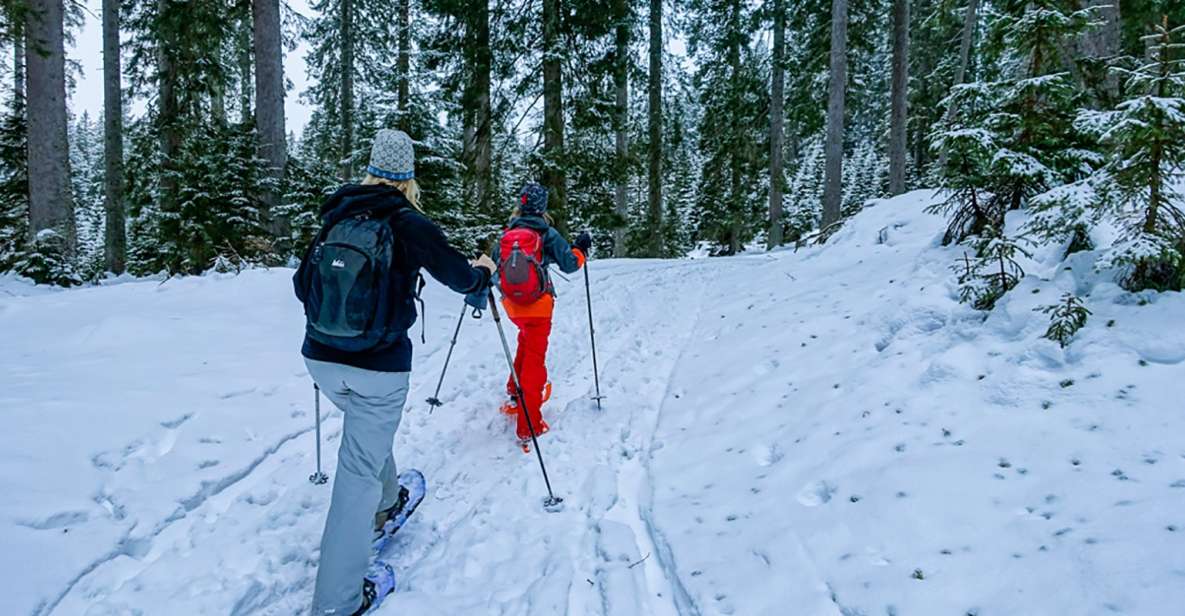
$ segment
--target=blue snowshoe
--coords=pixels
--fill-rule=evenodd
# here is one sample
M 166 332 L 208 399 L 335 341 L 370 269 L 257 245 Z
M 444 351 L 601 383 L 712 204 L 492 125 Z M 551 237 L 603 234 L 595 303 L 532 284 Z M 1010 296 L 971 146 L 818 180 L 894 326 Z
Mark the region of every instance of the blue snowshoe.
M 381 512 L 376 516 L 375 535 L 372 545 L 375 553 L 379 554 L 384 550 L 394 535 L 406 522 L 422 501 L 426 493 L 426 482 L 421 472 L 412 468 L 399 474 L 400 493 L 394 506 Z

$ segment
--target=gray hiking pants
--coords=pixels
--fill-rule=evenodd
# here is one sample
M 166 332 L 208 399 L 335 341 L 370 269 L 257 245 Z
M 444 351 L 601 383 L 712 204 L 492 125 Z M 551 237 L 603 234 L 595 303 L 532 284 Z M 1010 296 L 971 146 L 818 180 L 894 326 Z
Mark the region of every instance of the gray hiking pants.
M 409 386 L 410 373 L 377 372 L 345 365 L 305 359 L 310 374 L 321 390 L 345 415 L 336 473 L 333 479 L 332 499 L 320 547 L 320 558 L 313 599 L 313 615 L 350 616 L 362 605 L 362 582 L 369 564 L 376 512 L 394 506 L 399 492 L 396 467 L 392 453 L 393 440 L 400 421 Z

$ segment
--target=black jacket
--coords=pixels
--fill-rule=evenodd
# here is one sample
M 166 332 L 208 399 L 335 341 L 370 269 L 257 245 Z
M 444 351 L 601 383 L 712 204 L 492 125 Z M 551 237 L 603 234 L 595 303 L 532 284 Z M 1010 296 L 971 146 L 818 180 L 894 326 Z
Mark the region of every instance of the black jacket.
M 406 289 L 405 297 L 395 297 L 396 311 L 408 311 L 393 318 L 392 322 L 413 324 L 416 318 L 415 302 L 412 294 L 422 268 L 438 281 L 458 293 L 472 293 L 489 285 L 489 273 L 483 268 L 471 266 L 466 258 L 449 244 L 439 227 L 414 208 L 396 188 L 383 185 L 345 185 L 327 200 L 321 209 L 322 223 L 332 222 L 346 211 L 394 206 L 396 211 L 391 215 L 390 221 L 396 241 L 396 251 L 392 265 L 392 276 L 398 276 L 401 283 L 392 287 Z M 412 354 L 411 340 L 404 330 L 391 345 L 375 350 L 359 353 L 344 352 L 321 344 L 306 335 L 301 353 L 308 359 L 344 364 L 368 370 L 387 372 L 406 372 L 411 370 Z M 305 279 L 303 268 L 293 277 L 297 298 L 304 298 Z

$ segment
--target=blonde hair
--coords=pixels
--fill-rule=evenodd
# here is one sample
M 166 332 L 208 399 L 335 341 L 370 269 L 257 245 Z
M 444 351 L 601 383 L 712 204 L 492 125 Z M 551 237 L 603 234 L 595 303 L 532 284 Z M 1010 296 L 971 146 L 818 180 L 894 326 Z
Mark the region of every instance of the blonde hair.
M 554 220 L 550 214 L 546 212 L 542 212 L 542 217 L 550 226 L 554 226 L 555 224 Z M 511 220 L 522 216 L 521 207 L 516 206 L 511 215 Z
M 399 190 L 415 209 L 422 211 L 419 201 L 420 197 L 420 187 L 414 178 L 406 180 L 390 180 L 369 174 L 361 182 L 362 185 L 384 185 L 393 187 Z

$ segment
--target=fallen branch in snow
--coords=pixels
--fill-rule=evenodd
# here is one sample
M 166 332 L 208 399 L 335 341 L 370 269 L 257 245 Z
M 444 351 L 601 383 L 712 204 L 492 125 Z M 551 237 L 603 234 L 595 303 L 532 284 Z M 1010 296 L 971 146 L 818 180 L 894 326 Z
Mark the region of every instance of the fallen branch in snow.
M 628 568 L 631 569 L 638 565 L 642 564 L 644 562 L 650 557 L 651 553 L 648 552 L 642 559 L 629 565 Z

